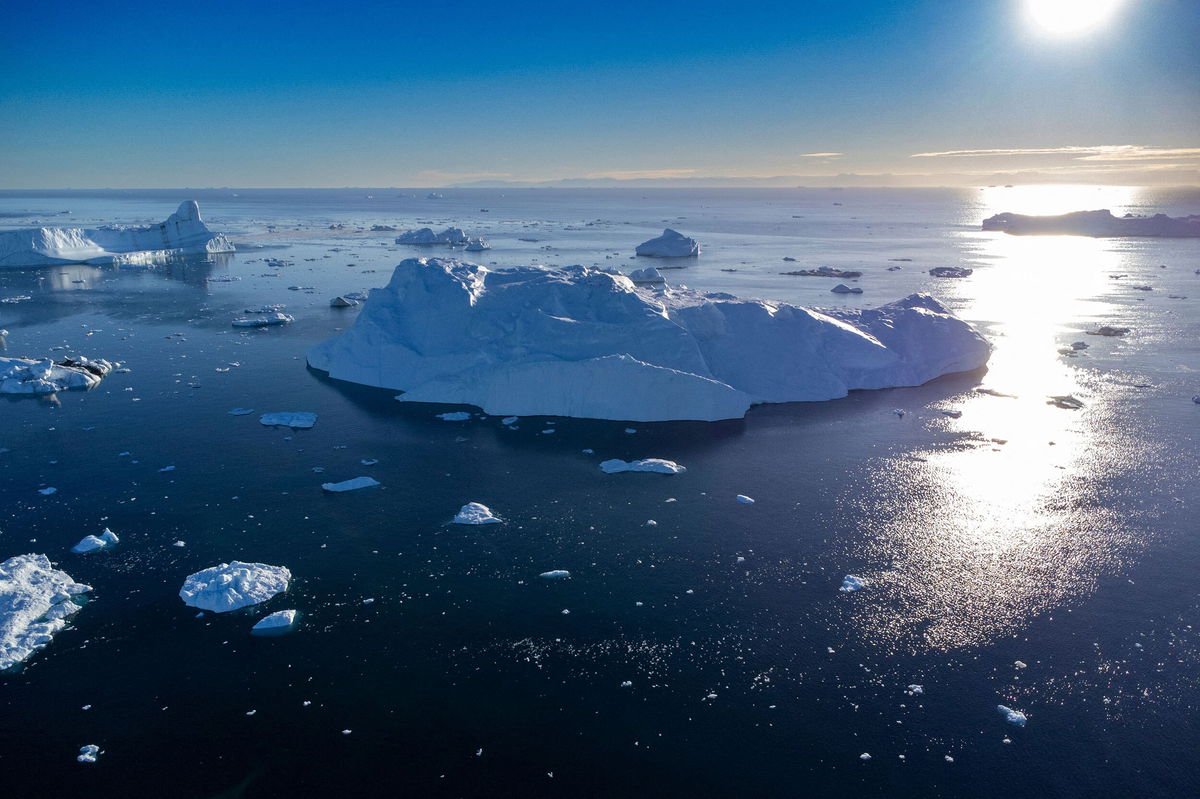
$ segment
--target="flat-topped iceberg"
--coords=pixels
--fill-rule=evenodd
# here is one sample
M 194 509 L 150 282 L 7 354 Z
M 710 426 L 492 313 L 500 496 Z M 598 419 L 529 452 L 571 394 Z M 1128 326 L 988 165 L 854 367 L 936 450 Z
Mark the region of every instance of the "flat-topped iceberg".
M 456 246 L 468 244 L 470 239 L 461 228 L 449 227 L 437 234 L 430 228 L 426 227 L 418 229 L 406 231 L 395 239 L 395 243 L 412 245 L 425 246 L 443 245 Z
M 182 600 L 189 606 L 220 613 L 260 603 L 287 589 L 292 574 L 287 568 L 258 563 L 246 563 L 235 560 L 228 564 L 224 563 L 203 570 L 187 577 L 179 593 Z
M 658 237 L 648 240 L 638 245 L 635 250 L 636 255 L 651 257 L 697 257 L 700 251 L 697 241 L 676 231 L 668 228 Z
M 50 359 L 36 360 L 32 359 L 0 357 L 0 394 L 37 395 L 53 394 L 59 391 L 78 389 L 91 389 L 100 383 L 103 377 L 121 365 L 117 362 L 79 357 L 56 362 Z
M 124 226 L 109 226 L 93 229 L 47 227 L 0 232 L 0 266 L 35 266 L 70 263 L 134 265 L 151 263 L 177 255 L 224 253 L 233 252 L 235 248 L 225 235 L 211 232 L 201 219 L 196 201 L 184 201 L 164 223 L 144 227 Z
M 613 474 L 627 472 L 649 472 L 667 474 L 678 474 L 686 471 L 686 467 L 669 460 L 654 458 L 648 458 L 629 462 L 618 459 L 605 460 L 599 464 L 599 468 L 607 474 Z
M 1059 215 L 1034 216 L 1005 212 L 985 219 L 982 224 L 982 231 L 1000 231 L 1014 235 L 1073 235 L 1097 237 L 1200 237 L 1200 214 L 1174 218 L 1161 213 L 1148 217 L 1128 214 L 1123 217 L 1116 217 L 1107 209 L 1102 210 L 1080 211 Z
M 526 267 L 496 271 L 451 259 L 407 259 L 397 266 L 386 288 L 372 290 L 368 304 L 347 331 L 310 349 L 308 363 L 340 380 L 405 391 L 400 401 L 475 405 L 496 416 L 563 416 L 638 421 L 740 419 L 753 403 L 831 400 L 852 390 L 918 385 L 945 374 L 976 369 L 986 363 L 991 348 L 980 335 L 929 296 L 917 294 L 877 308 L 814 310 L 782 303 L 674 288 L 636 287 L 628 278 L 581 266 L 554 268 Z
M 10 558 L 0 563 L 0 672 L 11 668 L 26 659 L 38 649 L 50 643 L 54 635 L 66 626 L 66 618 L 80 609 L 81 604 L 73 599 L 92 590 L 90 586 L 77 583 L 66 573 L 53 568 L 47 556 L 40 554 L 28 554 Z

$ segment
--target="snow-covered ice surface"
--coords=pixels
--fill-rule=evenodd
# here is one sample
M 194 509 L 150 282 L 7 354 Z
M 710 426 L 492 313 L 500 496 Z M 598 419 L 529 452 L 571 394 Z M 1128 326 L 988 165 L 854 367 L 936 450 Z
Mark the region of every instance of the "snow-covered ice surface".
M 180 597 L 186 605 L 219 613 L 229 611 L 263 602 L 287 589 L 292 574 L 287 568 L 259 563 L 246 563 L 235 560 L 205 569 L 188 576 L 179 592 Z
M 454 524 L 476 525 L 494 523 L 498 523 L 502 521 L 499 517 L 495 516 L 487 506 L 477 502 L 470 502 L 464 505 L 452 520 Z
M 163 223 L 146 227 L 112 226 L 91 229 L 46 227 L 23 230 L 0 231 L 0 266 L 37 266 L 68 263 L 79 263 L 128 265 L 147 264 L 177 255 L 223 253 L 234 252 L 234 247 L 224 235 L 211 232 L 202 220 L 196 201 L 185 201 Z
M 396 267 L 387 288 L 372 290 L 370 301 L 349 330 L 309 350 L 308 363 L 338 379 L 405 391 L 400 401 L 475 405 L 494 415 L 550 415 L 638 421 L 717 420 L 742 417 L 751 404 L 834 399 L 852 390 L 918 385 L 948 373 L 972 370 L 985 364 L 991 348 L 978 333 L 929 296 L 917 294 L 874 309 L 813 310 L 792 305 L 682 289 L 636 287 L 628 278 L 588 267 L 526 268 L 498 271 L 450 259 L 406 259 Z
M 686 467 L 670 460 L 655 458 L 648 458 L 629 462 L 618 459 L 605 460 L 599 464 L 599 468 L 606 474 L 613 474 L 627 472 L 647 472 L 667 474 L 678 474 L 686 471 Z
M 699 255 L 700 251 L 698 244 L 695 239 L 690 238 L 672 229 L 668 228 L 659 236 L 639 244 L 635 249 L 637 256 L 658 257 L 693 257 Z
M 12 557 L 0 563 L 0 672 L 9 669 L 25 660 L 38 649 L 50 643 L 54 635 L 66 627 L 66 618 L 80 609 L 81 605 L 75 598 L 92 590 L 90 586 L 77 583 L 66 573 L 53 567 L 47 557 L 41 554 L 29 554 Z
M 325 492 L 336 493 L 345 492 L 380 485 L 379 481 L 367 476 L 358 477 L 339 482 L 322 483 L 321 487 Z
M 0 357 L 0 394 L 21 395 L 45 395 L 72 389 L 90 389 L 98 385 L 105 376 L 121 365 L 106 360 L 81 357 L 56 361 L 49 359 L 35 360 L 31 359 Z
M 106 527 L 102 534 L 98 536 L 94 535 L 87 535 L 76 544 L 71 550 L 75 554 L 83 554 L 92 552 L 106 548 L 119 542 L 119 537 Z
M 1161 213 L 1150 216 L 1129 215 L 1118 217 L 1107 209 L 1041 216 L 1004 212 L 985 219 L 982 224 L 983 231 L 1001 231 L 1014 235 L 1073 235 L 1093 237 L 1156 237 L 1185 238 L 1200 237 L 1200 215 L 1173 217 Z

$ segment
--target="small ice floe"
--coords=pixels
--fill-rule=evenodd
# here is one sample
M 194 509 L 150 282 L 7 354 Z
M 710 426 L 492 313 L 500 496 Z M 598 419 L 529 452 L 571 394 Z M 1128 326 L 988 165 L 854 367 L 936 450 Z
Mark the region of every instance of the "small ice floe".
M 964 278 L 973 274 L 973 270 L 968 268 L 956 267 L 936 267 L 927 271 L 932 276 L 942 278 Z
M 1015 660 L 1013 666 L 1018 669 L 1023 669 L 1027 668 L 1027 664 L 1019 660 Z
M 1046 404 L 1054 405 L 1059 408 L 1073 410 L 1081 409 L 1085 405 L 1082 401 L 1071 395 L 1054 395 L 1049 397 Z
M 508 416 L 501 419 L 501 424 L 508 426 L 514 425 L 519 421 L 519 417 L 515 416 Z
M 286 590 L 291 578 L 291 573 L 287 568 L 259 563 L 248 563 L 235 560 L 202 570 L 187 577 L 179 593 L 180 598 L 189 606 L 220 613 L 261 603 Z
M 30 396 L 52 394 L 61 391 L 76 389 L 88 390 L 98 385 L 105 376 L 121 365 L 116 362 L 79 357 L 56 361 L 48 358 L 40 360 L 0 357 L 0 394 L 26 395 Z
M 174 465 L 170 465 L 160 468 L 158 471 L 161 473 L 163 473 L 175 471 L 176 467 Z
M 40 554 L 28 554 L 10 558 L 0 563 L 0 673 L 23 661 L 40 648 L 50 643 L 53 636 L 66 626 L 66 618 L 82 608 L 83 600 L 75 598 L 92 590 L 90 586 L 77 583 L 66 573 L 53 568 L 47 556 Z
M 454 518 L 451 523 L 459 524 L 476 525 L 494 523 L 501 523 L 501 519 L 494 515 L 488 507 L 478 502 L 469 502 L 463 506 Z
M 899 418 L 903 418 L 906 413 L 903 409 L 896 408 L 892 410 L 893 414 L 898 416 Z
M 1003 705 L 998 705 L 996 709 L 1003 716 L 1008 723 L 1015 726 L 1024 727 L 1027 721 L 1027 717 L 1024 713 L 1007 707 Z
M 669 228 L 663 231 L 662 235 L 639 244 L 635 249 L 635 254 L 639 256 L 656 257 L 695 257 L 701 253 L 697 241 Z
M 378 459 L 361 459 L 359 464 L 366 466 L 371 466 L 376 465 L 379 463 Z
M 1121 337 L 1131 332 L 1131 328 L 1125 327 L 1103 325 L 1093 330 L 1086 331 L 1086 334 L 1091 335 L 1109 337 Z
M 633 428 L 625 428 L 623 432 L 630 435 L 635 434 L 637 433 L 637 429 Z
M 255 409 L 245 408 L 235 408 L 228 411 L 227 412 L 228 415 L 240 416 L 249 415 L 253 413 Z
M 182 540 L 176 540 L 172 545 L 172 546 L 180 548 L 186 547 L 186 542 Z
M 310 412 L 275 412 L 261 415 L 259 422 L 265 426 L 285 426 L 297 429 L 307 429 L 312 428 L 317 420 L 317 414 Z
M 633 684 L 632 681 L 626 680 L 620 683 L 620 688 L 631 688 Z
M 57 488 L 53 487 L 47 487 L 38 490 L 38 493 L 42 495 L 47 496 L 57 493 Z
M 77 756 L 77 761 L 83 763 L 96 763 L 98 756 L 103 752 L 98 746 L 89 744 L 81 747 Z
M 77 554 L 84 554 L 100 550 L 119 542 L 118 536 L 106 527 L 102 534 L 98 536 L 94 535 L 87 535 L 76 544 L 70 551 Z
M 645 285 L 664 284 L 665 280 L 659 271 L 656 267 L 645 267 L 647 268 L 632 270 L 628 276 L 630 280 L 636 284 Z
M 374 598 L 367 598 L 362 600 L 362 604 L 367 605 L 372 604 L 376 601 L 375 600 Z
M 1195 395 L 1197 396 L 1193 396 L 1192 401 L 1197 404 L 1200 404 L 1200 395 Z
M 860 590 L 866 585 L 866 581 L 860 577 L 852 575 L 845 575 L 843 582 L 839 589 L 840 592 L 848 593 Z
M 949 755 L 945 755 L 944 758 L 945 762 L 949 763 L 953 763 L 954 762 L 954 758 L 953 757 Z
M 924 691 L 923 686 L 919 684 L 912 684 L 907 686 L 906 691 L 909 695 L 918 696 L 923 695 Z
M 252 634 L 273 633 L 281 633 L 291 631 L 296 624 L 298 611 L 294 609 L 287 609 L 274 612 L 262 618 L 251 629 Z
M 860 754 L 859 759 L 865 762 L 871 760 L 872 756 L 868 753 L 864 752 L 864 753 Z
M 654 458 L 649 458 L 627 462 L 619 459 L 605 460 L 599 464 L 599 468 L 606 474 L 613 474 L 627 472 L 649 472 L 667 474 L 678 474 L 686 471 L 686 467 L 669 460 Z
M 251 328 L 272 326 L 289 324 L 295 319 L 290 315 L 278 312 L 259 317 L 238 319 L 232 322 L 232 326 L 242 328 Z
M 830 290 L 832 293 L 847 294 L 863 294 L 863 289 L 859 287 L 850 287 L 844 284 L 839 283 Z
M 461 411 L 457 412 L 451 412 L 439 414 L 436 417 L 444 421 L 465 421 L 470 419 L 472 415 L 468 412 Z
M 357 301 L 348 298 L 344 296 L 337 296 L 330 300 L 330 307 L 335 308 L 343 308 L 354 307 L 358 305 Z
M 553 580 L 566 579 L 570 578 L 571 574 L 568 570 L 556 569 L 557 570 L 552 570 L 539 574 L 540 578 Z
M 746 504 L 754 504 L 756 500 L 746 495 L 738 494 L 736 496 L 736 500 L 741 503 Z
M 332 493 L 338 493 L 376 486 L 380 485 L 379 481 L 367 476 L 358 477 L 339 482 L 322 483 L 321 487 L 324 491 Z

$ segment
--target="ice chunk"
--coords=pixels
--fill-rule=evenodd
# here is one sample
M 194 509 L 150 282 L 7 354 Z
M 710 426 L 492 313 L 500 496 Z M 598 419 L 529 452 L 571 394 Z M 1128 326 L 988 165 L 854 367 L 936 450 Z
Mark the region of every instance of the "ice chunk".
M 569 571 L 560 569 L 558 570 L 553 570 L 542 573 L 538 576 L 541 578 L 554 580 L 559 579 L 568 579 L 571 575 Z
M 239 416 L 252 414 L 254 412 L 253 409 L 241 408 L 235 408 L 228 411 L 228 415 L 232 415 Z
M 424 246 L 441 245 L 463 245 L 469 243 L 469 237 L 459 228 L 449 227 L 439 233 L 435 233 L 431 228 L 426 227 L 415 230 L 406 231 L 395 239 L 395 243 Z
M 101 751 L 99 746 L 90 744 L 81 747 L 76 761 L 83 763 L 95 763 Z
M 274 412 L 260 415 L 260 423 L 266 426 L 284 426 L 302 429 L 313 428 L 317 419 L 317 414 L 309 412 Z
M 916 295 L 877 308 L 812 310 L 786 304 L 676 288 L 640 289 L 626 278 L 586 267 L 491 269 L 450 259 L 407 259 L 397 266 L 387 288 L 372 290 L 371 299 L 348 330 L 308 351 L 308 363 L 338 379 L 406 391 L 399 401 L 475 405 L 496 416 L 565 416 L 635 421 L 739 419 L 753 403 L 825 400 L 845 396 L 850 390 L 919 385 L 947 373 L 974 370 L 986 362 L 991 348 L 973 329 L 928 296 Z
M 847 593 L 859 590 L 866 585 L 866 581 L 860 577 L 852 575 L 846 575 L 838 591 Z
M 964 278 L 973 274 L 973 270 L 969 268 L 944 266 L 930 269 L 928 272 L 931 276 L 945 278 Z
M 287 609 L 274 612 L 264 617 L 252 626 L 252 631 L 277 630 L 284 628 L 290 627 L 295 623 L 297 615 L 297 610 L 293 609 Z
M 239 319 L 232 322 L 233 327 L 249 328 L 273 326 L 288 324 L 295 320 L 292 316 L 280 312 L 276 312 L 271 314 L 260 317 Z
M 1023 712 L 1017 711 L 1003 705 L 998 705 L 996 709 L 1000 714 L 1004 716 L 1007 722 L 1015 726 L 1025 727 L 1027 721 L 1027 717 Z
M 90 553 L 107 547 L 111 545 L 120 542 L 118 536 L 106 527 L 101 536 L 91 535 L 87 535 L 76 544 L 70 551 L 77 554 Z
M 607 474 L 613 474 L 625 472 L 651 472 L 667 474 L 677 474 L 686 471 L 686 467 L 669 460 L 654 458 L 649 458 L 628 462 L 618 459 L 609 459 L 600 463 L 599 468 Z
M 186 605 L 220 613 L 260 603 L 287 589 L 292 574 L 287 568 L 258 563 L 246 563 L 235 560 L 205 569 L 187 577 L 179 593 Z
M 450 412 L 439 414 L 438 413 L 437 418 L 447 421 L 465 421 L 471 419 L 471 414 L 467 412 L 458 411 L 460 412 Z
M 635 251 L 638 256 L 661 257 L 696 257 L 700 252 L 697 242 L 670 228 L 663 230 L 662 235 L 644 242 L 636 247 Z
M 94 229 L 48 227 L 0 232 L 0 266 L 36 266 L 80 262 L 115 265 L 145 265 L 180 255 L 234 252 L 234 247 L 224 235 L 211 232 L 201 219 L 196 201 L 186 201 L 163 223 L 146 227 L 110 226 Z
M 830 290 L 833 293 L 845 294 L 850 293 L 859 294 L 863 293 L 863 289 L 859 287 L 850 287 L 843 284 L 839 283 Z
M 348 298 L 344 296 L 336 296 L 330 302 L 330 307 L 335 308 L 341 308 L 354 307 L 358 305 L 357 301 Z
M 378 481 L 370 477 L 364 476 L 358 477 L 335 483 L 324 483 L 320 486 L 324 491 L 334 493 L 350 491 L 363 488 L 381 485 Z
M 49 358 L 40 360 L 0 357 L 0 394 L 31 395 L 44 395 L 72 389 L 91 389 L 100 383 L 103 377 L 121 365 L 117 362 L 79 357 L 55 362 Z
M 452 523 L 475 525 L 502 522 L 500 518 L 496 517 L 488 507 L 480 503 L 470 502 L 463 506 L 454 518 Z
M 4 671 L 27 659 L 35 650 L 50 643 L 54 635 L 66 626 L 66 618 L 80 609 L 82 603 L 74 598 L 92 590 L 90 586 L 78 584 L 66 573 L 53 568 L 48 558 L 41 554 L 28 554 L 10 558 L 0 563 L 0 671 Z
M 647 268 L 637 269 L 630 272 L 629 279 L 636 284 L 662 284 L 666 281 L 656 267 L 645 267 Z
M 1073 235 L 1097 237 L 1200 237 L 1200 215 L 1196 215 L 1173 218 L 1161 213 L 1148 217 L 1129 214 L 1123 217 L 1115 217 L 1109 209 L 1078 211 L 1059 215 L 1035 216 L 1006 212 L 985 219 L 982 224 L 982 231 L 1001 231 L 1014 235 Z
M 915 696 L 923 695 L 924 691 L 923 686 L 919 684 L 912 684 L 907 686 L 907 692 Z
M 755 500 L 749 496 L 738 494 L 736 496 L 736 500 L 741 503 L 746 504 L 754 504 Z
M 508 426 L 514 425 L 519 421 L 519 417 L 513 416 L 509 416 L 501 419 L 501 424 Z
M 470 238 L 466 245 L 465 250 L 467 252 L 480 252 L 490 249 L 490 246 L 484 239 L 476 237 L 477 238 Z
M 860 760 L 864 761 L 868 761 L 872 759 L 872 756 L 868 753 L 865 752 L 859 755 Z
M 47 496 L 57 493 L 57 488 L 53 487 L 47 487 L 38 490 L 38 493 L 42 495 Z

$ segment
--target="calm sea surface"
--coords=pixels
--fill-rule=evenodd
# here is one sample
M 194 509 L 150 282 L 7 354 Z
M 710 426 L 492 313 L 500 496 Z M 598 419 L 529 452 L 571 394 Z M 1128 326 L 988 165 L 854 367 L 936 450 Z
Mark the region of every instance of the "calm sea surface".
M 0 558 L 42 552 L 95 592 L 71 626 L 15 673 L 0 675 L 0 772 L 6 797 L 561 796 L 1183 797 L 1200 795 L 1200 403 L 1200 241 L 1008 236 L 979 232 L 980 219 L 1001 211 L 1044 213 L 1107 207 L 1118 213 L 1200 213 L 1200 192 L 1106 187 L 994 188 L 970 190 L 436 190 L 235 190 L 0 192 L 0 228 L 159 222 L 183 199 L 197 199 L 206 222 L 242 245 L 238 253 L 135 270 L 73 266 L 0 270 L 0 317 L 9 356 L 83 355 L 121 361 L 132 370 L 55 401 L 0 398 Z M 925 290 L 977 325 L 996 346 L 988 371 L 828 402 L 757 407 L 739 422 L 646 424 L 559 419 L 440 421 L 448 406 L 404 406 L 390 392 L 339 383 L 305 367 L 305 350 L 352 324 L 358 309 L 330 309 L 330 297 L 383 285 L 399 259 L 444 252 L 403 247 L 370 226 L 450 225 L 487 237 L 494 249 L 465 256 L 491 266 L 586 263 L 634 269 L 633 246 L 671 226 L 699 239 L 704 254 L 665 274 L 672 283 L 813 305 L 874 305 Z M 287 566 L 296 576 L 290 591 L 253 610 L 199 617 L 176 596 L 187 574 L 234 558 Z M 597 462 L 609 458 L 666 457 L 689 467 L 683 475 L 601 475 Z M 280 329 L 238 331 L 229 322 L 261 304 L 284 304 L 296 323 Z M 862 296 L 832 295 L 833 280 L 780 274 L 823 265 L 862 270 Z M 304 614 L 298 631 L 280 638 L 250 637 L 249 628 L 263 613 L 290 607 Z M 448 525 L 465 501 L 487 503 L 506 523 L 473 528 Z M 267 429 L 256 418 L 268 411 L 316 411 L 313 430 Z M 68 547 L 107 526 L 122 537 L 117 549 L 81 558 Z M 365 474 L 383 487 L 327 496 L 319 484 Z M 973 267 L 968 279 L 931 279 L 933 266 Z M 1132 327 L 1124 339 L 1085 335 L 1102 324 Z M 94 766 L 74 762 L 84 743 L 105 750 Z M 999 703 L 1027 713 L 1026 728 L 1006 724 Z M 1068 393 L 1086 403 L 1072 412 L 1045 402 Z M 867 580 L 861 592 L 837 591 L 847 573 Z M 550 568 L 571 570 L 568 581 L 538 580 Z M 1058 352 L 1077 340 L 1091 345 L 1074 358 Z

